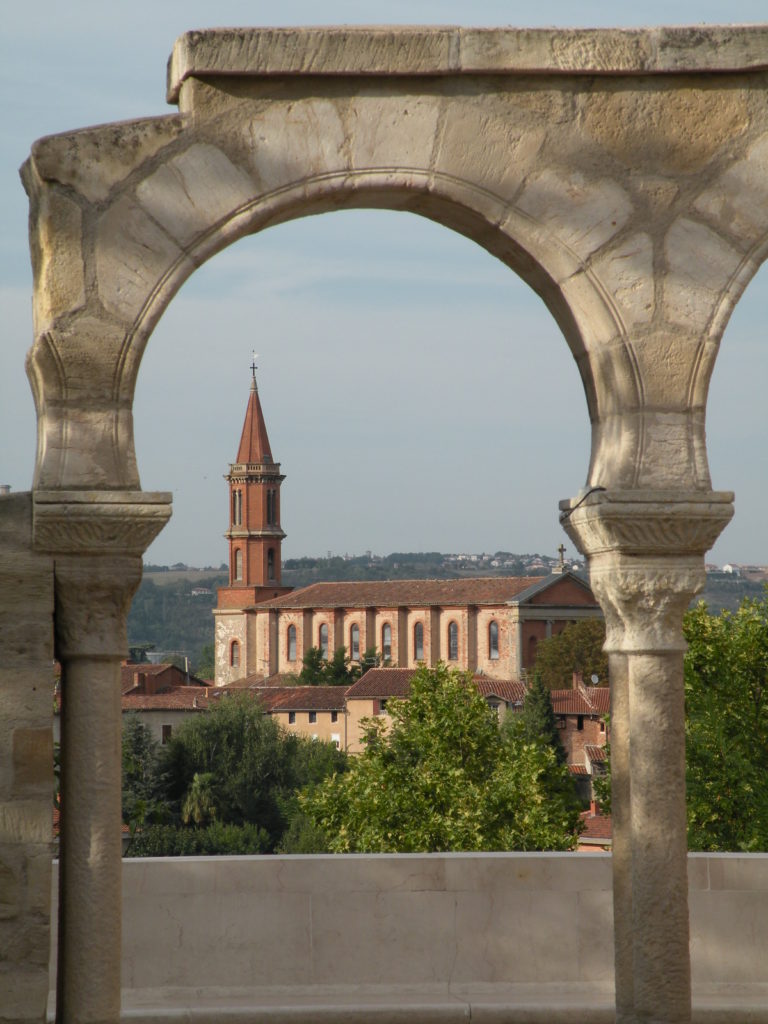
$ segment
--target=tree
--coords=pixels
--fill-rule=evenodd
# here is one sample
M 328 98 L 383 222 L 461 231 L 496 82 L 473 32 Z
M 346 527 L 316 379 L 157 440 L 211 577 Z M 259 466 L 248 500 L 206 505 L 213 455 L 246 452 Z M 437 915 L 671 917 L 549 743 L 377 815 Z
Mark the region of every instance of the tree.
M 263 713 L 262 705 L 248 693 L 223 696 L 206 715 L 196 716 L 182 725 L 163 749 L 162 761 L 164 794 L 180 819 L 191 827 L 208 825 L 209 837 L 226 834 L 212 829 L 213 824 L 225 826 L 253 826 L 243 841 L 252 844 L 258 839 L 259 852 L 273 852 L 299 810 L 295 794 L 298 789 L 318 784 L 328 773 L 345 771 L 347 757 L 332 744 L 318 742 L 283 731 L 273 719 Z M 165 833 L 155 840 L 168 849 L 174 849 L 188 842 Z M 234 833 L 226 832 L 227 849 L 240 840 L 233 839 Z
M 502 737 L 496 718 L 468 676 L 440 667 L 418 670 L 412 678 L 410 700 L 391 700 L 388 707 L 391 729 L 381 716 L 366 722 L 363 753 L 354 759 L 346 775 L 334 775 L 301 796 L 301 805 L 308 818 L 326 834 L 329 849 L 335 852 L 405 852 L 458 850 L 567 849 L 573 845 L 578 819 L 578 806 L 566 770 L 558 766 L 554 751 L 541 741 L 529 742 L 515 732 Z M 559 785 L 547 785 L 556 778 Z
M 301 685 L 338 685 L 349 686 L 360 677 L 362 669 L 361 665 L 352 663 L 347 656 L 345 647 L 341 646 L 335 650 L 330 660 L 325 658 L 320 648 L 312 647 L 304 654 L 302 663 L 303 667 L 297 678 L 297 682 Z M 370 652 L 366 651 L 364 659 L 368 657 Z
M 560 740 L 556 717 L 553 710 L 550 692 L 544 684 L 540 673 L 537 669 L 526 692 L 522 710 L 519 714 L 506 716 L 504 727 L 508 729 L 516 729 L 525 742 L 546 741 L 552 748 L 559 764 L 566 764 L 566 752 Z
M 605 642 L 605 625 L 603 619 L 589 618 L 567 625 L 560 634 L 541 641 L 537 646 L 535 669 L 540 673 L 545 686 L 549 689 L 571 688 L 574 670 L 586 677 L 596 674 L 601 682 L 608 682 L 608 659 L 602 649 Z
M 302 660 L 302 669 L 298 676 L 298 683 L 301 685 L 322 685 L 323 681 L 323 676 L 326 663 L 322 651 L 319 647 L 311 647 L 305 653 Z
M 132 836 L 138 828 L 148 823 L 168 820 L 169 810 L 162 797 L 158 742 L 152 737 L 150 729 L 142 723 L 136 711 L 125 715 L 122 736 L 122 807 L 123 821 L 128 825 Z
M 199 678 L 209 680 L 213 679 L 215 675 L 215 652 L 214 643 L 204 645 L 201 649 L 200 654 L 195 666 L 195 673 Z
M 702 603 L 685 615 L 684 632 L 688 645 L 685 663 L 688 837 L 690 849 L 705 851 L 768 851 L 768 787 L 764 784 L 768 759 L 768 593 L 759 599 L 745 599 L 736 612 L 725 612 L 713 617 Z

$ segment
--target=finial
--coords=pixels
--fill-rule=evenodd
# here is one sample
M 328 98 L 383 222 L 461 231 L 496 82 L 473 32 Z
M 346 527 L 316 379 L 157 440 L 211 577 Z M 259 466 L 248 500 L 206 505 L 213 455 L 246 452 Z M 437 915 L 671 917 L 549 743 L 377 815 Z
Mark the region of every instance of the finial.
M 561 543 L 557 550 L 560 556 L 560 568 L 562 569 L 564 566 L 564 555 L 566 550 L 565 546 Z
M 257 390 L 256 377 L 257 363 L 256 365 L 257 354 L 252 350 L 252 363 L 250 367 L 252 374 L 252 382 L 251 386 L 252 390 Z

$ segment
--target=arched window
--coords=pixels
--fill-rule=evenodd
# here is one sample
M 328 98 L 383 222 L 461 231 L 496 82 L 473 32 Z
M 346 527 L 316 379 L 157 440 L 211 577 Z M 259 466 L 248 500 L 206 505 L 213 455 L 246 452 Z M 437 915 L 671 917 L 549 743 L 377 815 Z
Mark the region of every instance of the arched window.
M 350 629 L 350 657 L 352 661 L 359 661 L 360 657 L 360 630 L 358 624 L 353 624 Z
M 448 630 L 448 660 L 454 661 L 458 660 L 459 640 L 458 624 L 453 621 L 449 623 Z
M 382 624 L 381 640 L 382 656 L 384 661 L 391 660 L 392 634 L 391 625 L 387 623 Z
M 240 582 L 243 578 L 243 557 L 241 549 L 236 549 L 234 557 L 234 579 Z
M 232 494 L 232 519 L 233 525 L 240 525 L 242 522 L 242 494 L 241 490 L 234 490 Z
M 424 630 L 423 623 L 417 622 L 414 626 L 413 640 L 414 642 L 414 661 L 424 661 Z
M 498 660 L 499 656 L 499 629 L 497 621 L 490 621 L 488 631 L 488 655 L 490 660 Z
M 266 494 L 267 504 L 267 523 L 271 525 L 274 523 L 274 490 L 268 489 Z
M 287 656 L 289 661 L 296 661 L 297 641 L 297 633 L 295 625 L 292 624 L 288 626 L 287 635 Z
M 230 649 L 230 667 L 239 667 L 240 663 L 240 643 L 235 639 L 231 644 Z
M 275 580 L 275 554 L 274 549 L 270 548 L 267 553 L 267 571 L 269 580 Z
M 328 625 L 324 623 L 319 628 L 319 646 L 323 660 L 328 660 Z

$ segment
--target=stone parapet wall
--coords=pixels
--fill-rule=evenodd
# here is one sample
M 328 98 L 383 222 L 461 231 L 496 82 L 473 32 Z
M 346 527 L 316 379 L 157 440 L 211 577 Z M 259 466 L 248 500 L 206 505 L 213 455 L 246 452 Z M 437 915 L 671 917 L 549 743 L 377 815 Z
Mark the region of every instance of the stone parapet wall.
M 505 1021 L 578 1021 L 578 1007 L 588 1007 L 591 1021 L 613 1020 L 613 939 L 610 855 L 510 853 L 136 859 L 123 862 L 123 1008 L 137 1020 L 176 1019 L 199 1019 L 182 1014 L 205 1006 L 210 1021 L 238 1007 L 258 1008 L 258 1020 L 328 1020 L 333 1006 L 341 1019 L 357 1020 L 351 1009 L 366 1004 L 370 1020 L 379 1020 L 385 1006 L 402 1008 L 397 1020 L 458 1020 L 467 1003 L 518 1006 Z M 710 1021 L 768 1021 L 768 1010 L 745 1018 L 745 1001 L 768 990 L 768 855 L 689 855 L 689 869 L 694 1003 L 708 1006 L 693 1018 Z

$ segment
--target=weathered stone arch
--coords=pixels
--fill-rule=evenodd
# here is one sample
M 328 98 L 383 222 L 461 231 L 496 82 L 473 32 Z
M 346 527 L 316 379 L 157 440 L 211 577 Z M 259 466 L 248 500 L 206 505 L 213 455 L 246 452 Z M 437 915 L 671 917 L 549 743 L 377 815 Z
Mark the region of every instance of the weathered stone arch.
M 545 222 L 484 185 L 429 166 L 400 168 L 392 164 L 350 169 L 348 162 L 323 160 L 319 169 L 309 153 L 306 169 L 291 167 L 285 181 L 273 181 L 271 189 L 259 192 L 259 172 L 250 177 L 230 159 L 223 141 L 194 141 L 182 150 L 176 140 L 154 152 L 82 218 L 82 277 L 96 282 L 93 296 L 84 285 L 55 295 L 60 279 L 40 271 L 38 305 L 44 309 L 41 332 L 27 362 L 39 413 L 40 445 L 35 483 L 41 488 L 95 486 L 138 488 L 130 408 L 141 356 L 156 323 L 180 286 L 202 263 L 243 236 L 293 218 L 343 208 L 389 208 L 423 215 L 469 237 L 507 264 L 536 290 L 560 325 L 582 373 L 590 416 L 597 421 L 599 384 L 592 365 L 594 352 L 607 345 L 619 345 L 634 409 L 642 389 L 623 317 L 610 293 L 584 259 Z M 103 403 L 112 403 L 113 424 L 92 466 L 83 452 L 79 457 L 70 412 L 78 407 L 78 350 L 70 343 L 72 337 L 95 340 L 87 346 L 91 379 L 103 358 L 102 404 L 95 411 L 101 423 L 110 412 Z M 31 191 L 38 185 L 33 170 L 45 166 L 44 146 L 56 147 L 58 138 L 39 143 L 25 174 Z M 72 200 L 54 188 L 56 216 L 72 208 Z M 202 210 L 186 192 L 191 180 L 200 194 L 213 197 Z M 93 417 L 84 418 L 83 450 L 93 445 Z M 103 152 L 112 137 L 94 142 L 96 130 L 85 132 L 84 147 L 97 146 Z M 605 471 L 611 460 L 598 443 L 595 460 Z M 636 466 L 616 468 L 630 485 L 636 475 Z M 296 144 L 292 132 L 283 141 L 288 151 Z M 176 135 L 176 119 L 169 119 L 170 133 Z M 146 132 L 146 125 L 135 124 L 129 130 Z M 305 137 L 304 123 L 293 130 Z M 78 178 L 73 184 L 88 191 Z
M 169 495 L 141 493 L 133 445 L 132 400 L 141 354 L 161 313 L 193 269 L 237 238 L 294 217 L 354 206 L 410 210 L 458 230 L 503 260 L 538 292 L 559 324 L 581 371 L 592 428 L 592 452 L 586 491 L 562 505 L 562 525 L 589 560 L 592 585 L 607 617 L 612 693 L 617 1020 L 690 1022 L 682 699 L 682 612 L 703 582 L 703 555 L 732 514 L 731 494 L 711 491 L 705 440 L 705 408 L 710 375 L 729 313 L 768 252 L 768 28 L 747 28 L 588 31 L 417 29 L 214 30 L 187 34 L 177 42 L 169 67 L 169 96 L 179 114 L 74 132 L 38 141 L 22 171 L 31 206 L 35 340 L 27 362 L 38 414 L 38 449 L 33 498 L 17 514 L 32 537 L 28 552 L 49 560 L 55 592 L 56 652 L 63 664 L 66 801 L 60 989 L 61 1022 L 101 1024 L 119 1013 L 119 711 L 116 669 L 125 646 L 125 615 L 144 549 L 170 513 Z

